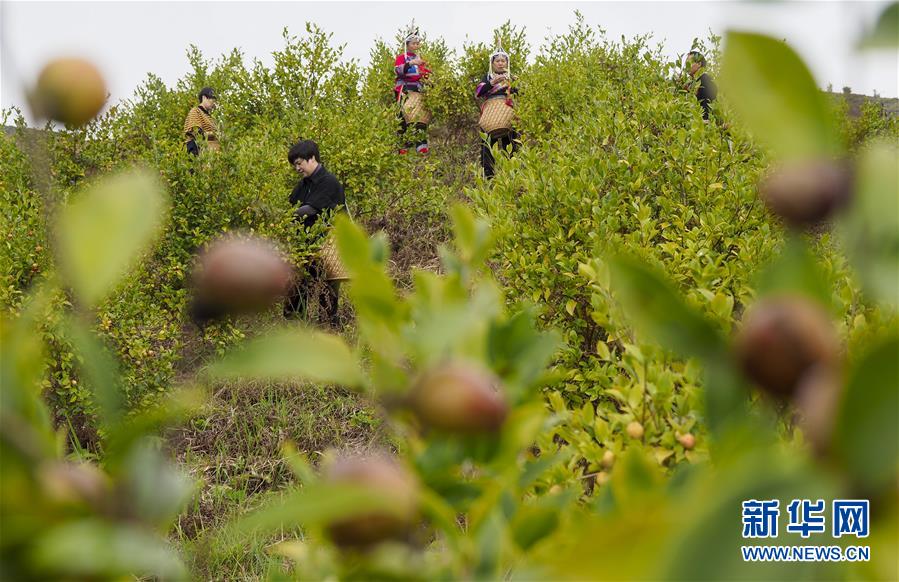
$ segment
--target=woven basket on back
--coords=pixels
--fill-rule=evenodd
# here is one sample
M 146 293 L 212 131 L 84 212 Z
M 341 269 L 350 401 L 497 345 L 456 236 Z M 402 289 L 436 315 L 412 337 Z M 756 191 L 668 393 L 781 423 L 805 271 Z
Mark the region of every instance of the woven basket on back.
M 502 98 L 493 98 L 486 101 L 481 110 L 481 114 L 479 120 L 479 125 L 482 130 L 491 135 L 506 133 L 512 130 L 512 126 L 515 114 L 514 108 L 506 104 L 506 100 Z
M 426 124 L 430 123 L 432 115 L 430 111 L 426 108 L 422 94 L 415 91 L 409 91 L 404 94 L 402 105 L 402 113 L 406 123 L 410 124 L 419 123 Z
M 330 281 L 344 281 L 350 279 L 349 275 L 342 261 L 341 261 L 333 235 L 329 235 L 325 243 L 318 254 L 325 269 L 325 280 Z

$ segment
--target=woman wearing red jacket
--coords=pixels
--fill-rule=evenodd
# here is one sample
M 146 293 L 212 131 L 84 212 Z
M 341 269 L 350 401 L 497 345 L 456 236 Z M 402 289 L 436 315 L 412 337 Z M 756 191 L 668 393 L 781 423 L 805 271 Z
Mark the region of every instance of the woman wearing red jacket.
M 404 106 L 403 100 L 413 93 L 421 94 L 423 87 L 422 81 L 427 77 L 430 72 L 426 67 L 426 63 L 417 53 L 420 47 L 421 39 L 416 29 L 406 37 L 404 42 L 405 48 L 404 52 L 398 55 L 395 60 L 395 68 L 396 80 L 394 88 L 397 102 Z M 408 121 L 401 107 L 399 114 L 400 120 L 400 128 L 399 133 L 402 143 L 399 153 L 405 155 L 413 145 L 418 153 L 425 154 L 429 151 L 427 139 L 427 123 L 420 121 Z M 415 134 L 413 139 L 407 134 L 410 126 Z

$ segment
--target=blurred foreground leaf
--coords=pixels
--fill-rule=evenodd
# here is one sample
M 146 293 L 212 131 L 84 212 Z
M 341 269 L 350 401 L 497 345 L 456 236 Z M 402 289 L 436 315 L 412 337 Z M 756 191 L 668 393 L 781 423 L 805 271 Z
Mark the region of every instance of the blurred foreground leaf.
M 727 34 L 721 72 L 722 88 L 728 99 L 756 137 L 783 158 L 790 159 L 832 156 L 840 152 L 838 136 L 827 101 L 802 59 L 784 42 L 764 35 L 731 31 Z
M 372 328 L 382 326 L 395 331 L 404 314 L 392 281 L 385 271 L 386 252 L 380 238 L 369 238 L 363 230 L 344 217 L 340 216 L 335 221 L 334 231 L 341 258 L 351 276 L 348 290 L 356 310 L 360 328 L 371 334 Z
M 488 224 L 485 220 L 476 218 L 468 206 L 461 204 L 454 204 L 450 210 L 453 223 L 454 238 L 459 258 L 466 264 L 477 268 L 485 261 L 489 254 L 493 243 L 493 237 Z
M 163 187 L 157 177 L 147 171 L 134 170 L 100 180 L 61 211 L 58 223 L 58 251 L 66 278 L 80 298 L 89 306 L 93 306 L 106 295 L 153 239 L 164 219 L 167 203 Z
M 49 577 L 103 579 L 123 577 L 127 575 L 148 575 L 167 580 L 187 580 L 187 572 L 174 551 L 154 533 L 131 526 L 116 526 L 94 518 L 64 524 L 48 531 L 37 541 L 30 557 L 37 571 L 44 572 Z
M 128 509 L 144 523 L 150 523 L 163 528 L 167 527 L 176 516 L 190 496 L 193 489 L 191 482 L 179 471 L 165 459 L 163 455 L 148 442 L 144 441 L 135 446 L 123 466 L 124 470 L 123 483 L 127 489 L 129 502 Z
M 41 397 L 41 381 L 47 365 L 46 357 L 46 346 L 41 340 L 38 323 L 49 296 L 47 288 L 42 285 L 33 298 L 26 306 L 18 317 L 10 317 L 6 313 L 0 314 L 0 413 L 7 417 L 16 415 L 49 433 L 52 426 L 50 417 Z M 20 443 L 30 449 L 39 443 Z M 51 440 L 42 445 L 47 445 L 47 450 L 53 450 Z M 7 435 L 7 427 L 0 426 L 0 431 Z M 18 440 L 14 434 L 8 436 Z
M 799 236 L 789 236 L 784 247 L 774 260 L 761 273 L 758 284 L 758 296 L 782 294 L 798 294 L 813 298 L 823 306 L 830 307 L 832 303 L 832 292 L 822 270 L 805 242 Z
M 239 531 L 259 533 L 277 531 L 283 528 L 320 526 L 336 521 L 364 513 L 375 511 L 380 514 L 396 512 L 396 516 L 402 516 L 401 510 L 397 507 L 390 495 L 375 488 L 331 483 L 316 483 L 285 494 L 282 499 L 234 522 L 231 527 Z
M 669 511 L 678 517 L 671 522 L 677 526 L 670 532 L 671 538 L 665 546 L 664 556 L 657 561 L 664 573 L 660 578 L 674 580 L 708 580 L 725 578 L 732 580 L 795 580 L 834 579 L 835 565 L 794 562 L 750 562 L 744 561 L 739 547 L 763 544 L 742 537 L 743 526 L 740 519 L 742 502 L 753 499 L 778 499 L 783 514 L 791 499 L 832 499 L 836 492 L 834 485 L 798 458 L 783 454 L 774 449 L 760 447 L 756 451 L 725 462 L 713 471 L 705 471 L 700 479 L 695 480 L 690 494 L 681 500 L 669 499 Z M 786 533 L 781 530 L 780 536 L 789 540 L 780 542 L 798 545 L 805 543 L 799 535 Z
M 363 376 L 351 351 L 341 338 L 329 334 L 302 329 L 282 329 L 246 343 L 210 367 L 209 374 L 212 379 L 220 380 L 240 378 L 247 379 L 304 380 L 334 384 L 358 388 L 363 384 Z
M 71 317 L 66 320 L 67 332 L 80 355 L 80 367 L 87 379 L 100 413 L 102 422 L 107 426 L 116 422 L 120 419 L 123 409 L 123 396 L 118 367 L 117 363 L 93 332 L 82 322 L 75 318 Z
M 627 315 L 642 329 L 666 348 L 685 358 L 697 357 L 704 363 L 706 409 L 709 425 L 713 432 L 720 435 L 729 421 L 743 418 L 747 393 L 744 385 L 732 365 L 725 340 L 714 326 L 685 302 L 678 292 L 658 274 L 646 265 L 633 259 L 621 257 L 611 260 L 612 284 L 617 296 L 625 307 Z
M 867 486 L 875 489 L 886 485 L 896 478 L 899 461 L 899 424 L 896 419 L 899 408 L 899 336 L 894 336 L 875 347 L 857 363 L 847 383 L 837 418 L 834 439 L 834 447 L 851 476 Z
M 720 334 L 704 317 L 689 306 L 675 289 L 651 268 L 634 259 L 619 257 L 610 262 L 613 288 L 617 297 L 624 306 L 628 315 L 636 325 L 664 347 L 686 358 L 693 357 L 707 358 L 716 356 L 724 350 L 724 341 Z
M 878 48 L 894 48 L 899 46 L 899 2 L 892 2 L 881 12 L 873 28 L 864 35 L 859 43 L 859 48 L 863 49 Z
M 886 142 L 876 142 L 863 150 L 857 165 L 857 172 L 855 198 L 842 223 L 842 234 L 854 266 L 859 274 L 865 289 L 875 299 L 886 303 L 894 308 L 899 308 L 899 150 L 896 145 Z
M 510 524 L 513 540 L 522 550 L 528 550 L 538 542 L 551 534 L 559 526 L 561 518 L 568 505 L 573 500 L 574 495 L 570 493 L 564 493 L 548 496 L 543 496 L 533 503 L 519 508 Z

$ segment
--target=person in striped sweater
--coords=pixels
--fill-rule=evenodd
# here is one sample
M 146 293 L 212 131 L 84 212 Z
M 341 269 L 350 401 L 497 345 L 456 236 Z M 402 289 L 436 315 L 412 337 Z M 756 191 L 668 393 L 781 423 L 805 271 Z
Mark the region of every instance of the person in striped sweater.
M 487 75 L 483 77 L 476 87 L 475 94 L 476 99 L 482 100 L 482 107 L 489 99 L 504 99 L 508 105 L 512 105 L 511 96 L 519 91 L 511 85 L 510 62 L 509 55 L 501 49 L 497 49 L 490 57 Z M 495 161 L 492 151 L 493 144 L 499 144 L 500 148 L 513 153 L 517 150 L 519 134 L 513 128 L 510 131 L 488 136 L 482 143 L 481 150 L 481 161 L 486 179 L 492 179 L 495 173 Z
M 406 37 L 404 43 L 405 51 L 395 57 L 395 73 L 396 77 L 394 90 L 397 103 L 400 103 L 404 93 L 415 92 L 421 93 L 423 89 L 423 81 L 430 72 L 426 67 L 426 63 L 417 53 L 421 44 L 421 39 L 416 29 Z M 400 110 L 399 115 L 400 128 L 398 132 L 402 144 L 399 151 L 400 154 L 406 154 L 413 145 L 418 153 L 425 154 L 429 152 L 427 137 L 427 124 L 421 123 L 407 123 Z M 415 135 L 413 139 L 409 134 L 410 127 Z
M 187 152 L 192 155 L 199 156 L 199 147 L 196 140 L 198 134 L 204 136 L 210 149 L 220 150 L 217 127 L 211 115 L 217 106 L 217 97 L 212 87 L 203 87 L 198 96 L 199 104 L 191 109 L 187 114 L 184 125 L 184 132 Z

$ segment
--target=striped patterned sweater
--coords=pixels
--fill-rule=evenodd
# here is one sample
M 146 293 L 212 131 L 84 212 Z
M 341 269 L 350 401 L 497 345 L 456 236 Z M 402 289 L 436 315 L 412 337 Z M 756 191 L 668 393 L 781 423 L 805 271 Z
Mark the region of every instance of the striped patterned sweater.
M 192 108 L 187 115 L 184 126 L 185 141 L 189 142 L 196 139 L 195 131 L 205 136 L 209 144 L 212 149 L 218 149 L 219 145 L 217 135 L 217 129 L 214 120 L 205 109 L 198 105 Z

